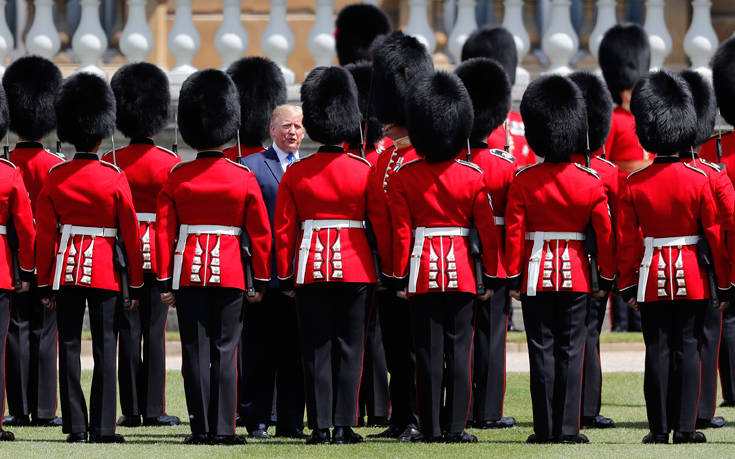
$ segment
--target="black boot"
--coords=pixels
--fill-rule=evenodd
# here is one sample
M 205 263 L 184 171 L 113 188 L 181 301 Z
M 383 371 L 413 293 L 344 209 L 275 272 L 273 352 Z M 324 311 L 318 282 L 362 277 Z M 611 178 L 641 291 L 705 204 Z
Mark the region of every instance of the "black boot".
M 331 440 L 332 444 L 349 444 L 360 443 L 364 441 L 362 436 L 354 432 L 351 427 L 334 427 L 332 434 L 332 438 Z
M 309 438 L 307 438 L 306 443 L 307 445 L 330 444 L 330 433 L 329 429 L 314 429 L 311 434 Z

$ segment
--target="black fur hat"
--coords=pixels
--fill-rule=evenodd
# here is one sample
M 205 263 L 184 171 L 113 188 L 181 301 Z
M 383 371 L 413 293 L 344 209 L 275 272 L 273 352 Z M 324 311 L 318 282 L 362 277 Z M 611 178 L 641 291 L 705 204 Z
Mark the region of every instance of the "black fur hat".
M 735 38 L 731 38 L 723 42 L 718 49 L 714 57 L 712 69 L 714 89 L 721 116 L 731 125 L 735 125 Z
M 603 146 L 608 135 L 611 125 L 611 118 L 613 110 L 613 102 L 610 94 L 604 82 L 597 76 L 590 72 L 578 71 L 568 76 L 577 86 L 580 90 L 584 99 L 587 113 L 589 144 L 590 151 L 594 152 L 598 150 Z
M 276 107 L 287 102 L 287 90 L 285 80 L 279 67 L 271 59 L 260 57 L 246 57 L 233 62 L 227 69 L 227 73 L 232 79 L 238 89 L 241 111 L 240 140 L 243 145 L 260 145 L 270 137 L 269 129 L 271 115 Z
M 8 106 L 5 91 L 0 87 L 0 138 L 4 137 L 7 133 L 9 124 L 10 123 Z
M 390 19 L 381 9 L 369 4 L 352 4 L 343 8 L 338 14 L 336 21 L 335 37 L 336 41 L 336 50 L 339 64 L 343 66 L 357 61 L 370 59 L 370 46 L 376 37 L 390 33 L 392 29 Z
M 688 84 L 690 89 L 697 118 L 697 134 L 692 146 L 700 145 L 709 139 L 714 129 L 717 113 L 717 106 L 714 93 L 712 86 L 702 75 L 695 71 L 691 70 L 683 70 L 681 75 Z
M 469 95 L 459 77 L 452 73 L 440 71 L 420 78 L 413 85 L 406 101 L 407 129 L 416 152 L 430 162 L 436 162 L 454 159 L 467 145 L 467 140 L 473 127 L 473 106 Z
M 460 60 L 464 61 L 476 57 L 486 57 L 496 60 L 505 70 L 508 76 L 511 86 L 515 84 L 516 74 L 516 69 L 518 62 L 517 51 L 515 41 L 513 36 L 508 30 L 501 26 L 483 26 L 470 34 L 463 46 Z
M 311 70 L 301 86 L 301 97 L 303 112 L 303 125 L 310 138 L 318 143 L 333 145 L 352 140 L 359 136 L 359 131 L 361 124 L 361 119 L 356 86 L 351 74 L 343 68 L 322 66 Z
M 433 72 L 433 62 L 425 47 L 414 37 L 406 35 L 400 31 L 396 31 L 375 40 L 371 49 L 373 57 L 373 91 L 377 118 L 384 124 L 406 125 L 405 104 L 412 83 L 420 78 Z
M 529 84 L 522 98 L 520 110 L 525 127 L 525 136 L 529 145 L 536 155 L 543 157 L 550 162 L 569 162 L 571 154 L 583 152 L 586 144 L 587 126 L 587 117 L 585 101 L 579 88 L 568 78 L 558 75 L 549 75 L 540 77 Z
M 648 73 L 650 65 L 650 46 L 647 33 L 640 25 L 632 23 L 623 23 L 611 27 L 604 35 L 599 47 L 599 64 L 612 97 L 616 104 L 621 104 L 620 91 L 632 89 L 636 82 L 642 77 Z
M 640 143 L 647 151 L 661 155 L 669 155 L 688 150 L 692 146 L 697 135 L 697 115 L 693 102 L 692 94 L 688 84 L 680 75 L 666 70 L 661 70 L 643 77 L 634 87 L 631 102 L 631 111 L 635 117 L 636 131 Z
M 2 81 L 7 100 L 7 109 L 11 115 L 9 129 L 20 137 L 27 140 L 36 140 L 41 139 L 56 128 L 56 119 L 54 107 L 55 98 L 62 81 L 62 74 L 54 63 L 40 56 L 26 56 L 16 60 L 6 69 Z
M 486 58 L 479 57 L 467 60 L 455 69 L 455 73 L 459 76 L 470 96 L 474 110 L 474 122 L 470 139 L 478 141 L 484 141 L 490 133 L 503 123 L 510 109 L 511 85 L 505 71 L 496 61 Z
M 361 61 L 346 65 L 345 67 L 351 74 L 355 82 L 358 93 L 358 100 L 363 124 L 366 116 L 368 116 L 367 123 L 367 137 L 364 139 L 367 146 L 372 146 L 383 137 L 382 131 L 383 125 L 378 120 L 375 113 L 374 103 L 369 103 L 372 66 L 368 61 Z M 350 142 L 351 146 L 357 146 L 362 138 L 358 137 Z
M 113 76 L 110 83 L 116 100 L 116 124 L 121 133 L 128 138 L 136 138 L 153 136 L 166 126 L 169 120 L 171 102 L 168 79 L 165 73 L 154 64 L 144 62 L 127 64 L 121 67 Z
M 90 73 L 78 72 L 64 80 L 57 94 L 55 105 L 55 110 L 57 122 L 57 133 L 59 140 L 72 144 L 79 151 L 91 151 L 97 143 L 113 134 L 115 126 L 116 103 L 113 92 L 109 84 L 100 77 Z
M 214 69 L 204 69 L 194 73 L 185 80 L 180 90 L 178 110 L 178 122 L 179 130 L 184 141 L 194 149 L 199 150 L 218 148 L 235 137 L 240 126 L 240 105 L 236 86 L 230 77 L 224 72 Z

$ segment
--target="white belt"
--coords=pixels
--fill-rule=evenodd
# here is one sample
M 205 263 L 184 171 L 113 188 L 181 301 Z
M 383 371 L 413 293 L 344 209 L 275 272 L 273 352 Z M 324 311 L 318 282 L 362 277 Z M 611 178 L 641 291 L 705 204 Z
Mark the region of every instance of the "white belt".
M 700 236 L 696 235 L 683 236 L 659 238 L 649 237 L 644 237 L 644 254 L 639 269 L 639 278 L 637 294 L 637 302 L 645 302 L 645 297 L 650 269 L 653 256 L 653 249 L 658 248 L 676 246 L 685 246 L 694 245 L 698 243 Z
M 6 235 L 7 233 L 7 227 L 4 225 L 0 225 L 0 235 Z
M 188 235 L 193 234 L 209 234 L 239 236 L 243 231 L 240 227 L 217 225 L 190 225 L 182 224 L 179 228 L 179 233 L 174 255 L 174 262 L 172 280 L 172 289 L 177 290 L 179 289 L 184 253 L 186 246 Z
M 494 217 L 494 221 L 497 226 L 503 226 L 505 225 L 505 221 L 504 217 L 496 217 L 498 216 Z
M 529 261 L 528 266 L 527 296 L 536 296 L 537 287 L 539 276 L 542 254 L 545 241 L 554 240 L 567 240 L 583 241 L 585 237 L 584 233 L 574 232 L 539 231 L 527 232 L 525 236 L 525 240 L 532 240 L 533 244 Z
M 140 223 L 146 222 L 147 223 L 152 223 L 156 221 L 156 214 L 154 213 L 137 213 L 137 218 Z
M 455 236 L 460 237 L 468 237 L 471 229 L 463 227 L 418 227 L 414 229 L 414 246 L 411 254 L 408 293 L 416 293 L 417 283 L 425 239 L 429 237 L 451 237 Z
M 301 227 L 303 231 L 303 235 L 299 249 L 299 256 L 298 260 L 296 282 L 302 284 L 305 278 L 306 267 L 313 237 L 313 233 L 322 229 L 345 229 L 350 228 L 361 229 L 365 229 L 366 225 L 364 221 L 340 219 L 309 219 L 302 222 Z
M 56 263 L 52 288 L 58 291 L 60 284 L 60 280 L 64 263 L 64 258 L 70 239 L 77 235 L 81 235 L 110 238 L 117 236 L 117 228 L 94 227 L 84 226 L 78 226 L 67 224 L 61 226 L 61 236 L 56 256 Z

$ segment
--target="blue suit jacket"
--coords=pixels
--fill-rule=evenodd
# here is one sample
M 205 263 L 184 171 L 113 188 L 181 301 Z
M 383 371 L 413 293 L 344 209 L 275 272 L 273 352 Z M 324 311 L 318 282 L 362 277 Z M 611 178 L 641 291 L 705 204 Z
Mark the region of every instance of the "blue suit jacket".
M 280 181 L 284 173 L 277 155 L 274 149 L 271 147 L 261 153 L 256 153 L 240 159 L 240 163 L 248 167 L 254 174 L 260 186 L 261 190 L 268 213 L 272 231 L 275 240 L 275 233 L 273 223 L 278 189 Z M 272 271 L 270 286 L 272 288 L 278 288 L 276 259 L 275 254 L 275 242 L 273 242 L 272 251 Z

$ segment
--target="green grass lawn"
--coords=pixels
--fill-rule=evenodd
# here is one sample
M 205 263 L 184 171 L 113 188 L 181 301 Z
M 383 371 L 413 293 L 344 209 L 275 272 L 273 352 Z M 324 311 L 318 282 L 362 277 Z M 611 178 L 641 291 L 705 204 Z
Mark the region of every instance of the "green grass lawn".
M 251 441 L 246 445 L 237 447 L 185 446 L 181 442 L 189 430 L 187 425 L 171 428 L 119 428 L 118 432 L 126 436 L 127 443 L 120 445 L 67 445 L 60 428 L 13 428 L 17 441 L 0 444 L 0 457 L 65 457 L 74 459 L 108 457 L 164 458 L 201 457 L 206 458 L 244 456 L 271 457 L 475 457 L 582 457 L 586 458 L 679 457 L 725 457 L 735 455 L 735 426 L 705 431 L 710 443 L 703 445 L 640 445 L 640 439 L 648 432 L 642 390 L 643 375 L 639 373 L 606 374 L 603 391 L 603 414 L 615 419 L 619 427 L 615 429 L 584 431 L 592 442 L 588 445 L 527 445 L 523 442 L 532 430 L 532 422 L 528 380 L 528 373 L 510 373 L 508 379 L 505 415 L 517 417 L 518 427 L 505 430 L 469 430 L 480 438 L 480 442 L 472 445 L 400 444 L 393 441 L 371 440 L 359 445 L 327 446 L 305 446 L 303 442 L 287 440 Z M 167 405 L 169 413 L 187 419 L 182 380 L 179 371 L 169 371 L 167 379 Z M 718 414 L 731 421 L 735 421 L 735 408 L 718 409 Z M 84 387 L 88 390 L 91 380 L 91 371 L 84 371 Z M 379 431 L 377 429 L 356 429 L 363 435 Z

